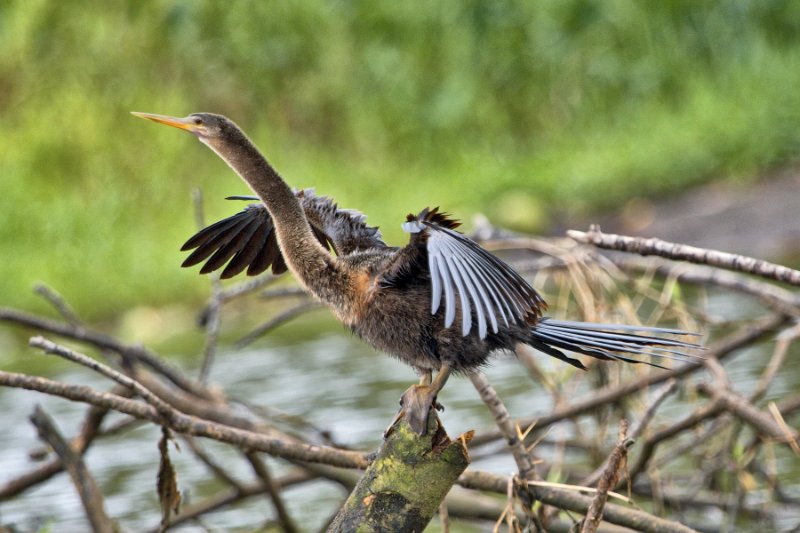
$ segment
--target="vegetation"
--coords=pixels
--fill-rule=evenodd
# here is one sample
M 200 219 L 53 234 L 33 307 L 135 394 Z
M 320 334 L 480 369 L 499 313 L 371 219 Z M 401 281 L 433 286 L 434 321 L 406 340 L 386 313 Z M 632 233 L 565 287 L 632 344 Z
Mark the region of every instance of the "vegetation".
M 191 140 L 131 118 L 126 112 L 136 110 L 182 115 L 197 110 L 219 111 L 239 121 L 295 186 L 311 186 L 367 213 L 393 239 L 402 239 L 397 225 L 407 211 L 440 204 L 464 219 L 481 210 L 502 222 L 544 231 L 548 213 L 610 208 L 638 195 L 664 195 L 712 178 L 756 176 L 773 167 L 792 163 L 800 150 L 800 6 L 795 2 L 657 2 L 565 0 L 518 2 L 449 1 L 432 3 L 341 1 L 239 3 L 159 1 L 144 3 L 115 0 L 77 4 L 42 0 L 11 1 L 0 4 L 0 167 L 2 171 L 0 226 L 3 254 L 0 288 L 4 304 L 35 307 L 29 288 L 40 279 L 57 288 L 90 319 L 142 302 L 162 305 L 189 291 L 199 295 L 206 286 L 197 276 L 179 272 L 178 246 L 194 228 L 189 190 L 197 186 L 205 192 L 210 217 L 233 211 L 221 198 L 244 189 L 223 165 Z

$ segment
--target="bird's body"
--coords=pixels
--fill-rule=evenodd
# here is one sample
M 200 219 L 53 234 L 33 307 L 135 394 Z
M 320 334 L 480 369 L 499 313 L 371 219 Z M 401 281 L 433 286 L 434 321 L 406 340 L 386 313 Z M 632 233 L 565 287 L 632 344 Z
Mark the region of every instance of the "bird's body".
M 485 364 L 493 352 L 514 350 L 521 342 L 583 369 L 581 362 L 566 355 L 563 349 L 602 359 L 641 362 L 633 357 L 644 354 L 668 357 L 683 354 L 674 350 L 695 345 L 649 334 L 684 334 L 678 330 L 559 321 L 541 316 L 547 305 L 537 292 L 514 270 L 456 230 L 458 223 L 433 208 L 408 216 L 403 226 L 412 236 L 404 248 L 386 246 L 376 228 L 368 227 L 360 213 L 339 209 L 330 199 L 315 195 L 313 190 L 292 191 L 239 128 L 226 117 L 206 113 L 194 114 L 184 119 L 136 113 L 144 118 L 190 131 L 219 155 L 250 186 L 260 203 L 251 204 L 239 213 L 201 230 L 184 245 L 184 250 L 194 250 L 184 263 L 184 267 L 204 262 L 201 274 L 223 268 L 222 277 L 227 278 L 246 270 L 252 276 L 271 268 L 276 275 L 289 268 L 304 288 L 329 307 L 340 321 L 366 342 L 412 366 L 422 377 L 421 385 L 411 390 L 409 420 L 418 431 L 423 431 L 427 413 L 450 372 L 468 372 Z M 431 371 L 440 372 L 431 384 Z

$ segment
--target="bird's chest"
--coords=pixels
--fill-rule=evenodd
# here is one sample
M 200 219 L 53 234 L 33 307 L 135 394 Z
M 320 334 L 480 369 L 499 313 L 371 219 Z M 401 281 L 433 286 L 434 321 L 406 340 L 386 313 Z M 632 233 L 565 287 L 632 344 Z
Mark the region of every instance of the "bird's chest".
M 354 333 L 374 347 L 390 354 L 414 366 L 426 368 L 439 368 L 436 343 L 432 333 L 430 313 L 426 306 L 416 301 L 414 293 L 394 293 L 385 289 L 377 291 L 365 306 L 358 320 L 349 325 Z

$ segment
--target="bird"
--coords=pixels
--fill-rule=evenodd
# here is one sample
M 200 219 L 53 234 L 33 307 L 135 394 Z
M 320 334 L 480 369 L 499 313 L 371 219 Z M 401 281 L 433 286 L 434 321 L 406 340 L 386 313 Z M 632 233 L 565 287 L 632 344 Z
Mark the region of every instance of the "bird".
M 548 305 L 539 293 L 512 267 L 457 230 L 459 222 L 435 206 L 407 216 L 401 227 L 409 234 L 409 243 L 399 248 L 385 244 L 377 227 L 368 226 L 364 214 L 338 207 L 331 198 L 317 195 L 313 189 L 291 189 L 238 125 L 223 115 L 196 112 L 184 118 L 133 111 L 135 116 L 190 132 L 213 151 L 250 187 L 254 195 L 230 198 L 254 201 L 242 210 L 199 231 L 183 245 L 182 250 L 191 252 L 181 266 L 189 267 L 204 263 L 199 272 L 205 274 L 222 269 L 221 278 L 230 278 L 244 271 L 251 277 L 271 269 L 275 276 L 289 270 L 307 292 L 330 308 L 338 320 L 365 342 L 413 367 L 420 380 L 403 393 L 397 420 L 404 417 L 415 432 L 425 435 L 430 409 L 441 408 L 437 398 L 451 374 L 462 374 L 481 369 L 495 353 L 514 351 L 522 343 L 583 370 L 585 364 L 566 353 L 581 354 L 602 360 L 658 365 L 647 357 L 685 358 L 699 345 L 679 339 L 691 333 L 677 329 L 558 320 L 544 315 Z

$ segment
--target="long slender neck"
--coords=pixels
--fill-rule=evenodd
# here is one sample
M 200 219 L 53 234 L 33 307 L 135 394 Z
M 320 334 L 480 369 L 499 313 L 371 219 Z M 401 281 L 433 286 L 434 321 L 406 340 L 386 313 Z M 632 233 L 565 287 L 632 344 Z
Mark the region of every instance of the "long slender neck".
M 330 302 L 331 292 L 336 290 L 334 279 L 325 279 L 335 277 L 334 259 L 315 237 L 299 202 L 294 193 L 248 138 L 241 131 L 230 132 L 230 137 L 220 141 L 211 140 L 207 143 L 249 186 L 262 201 L 272 217 L 279 245 L 287 264 L 302 284 L 324 301 Z

